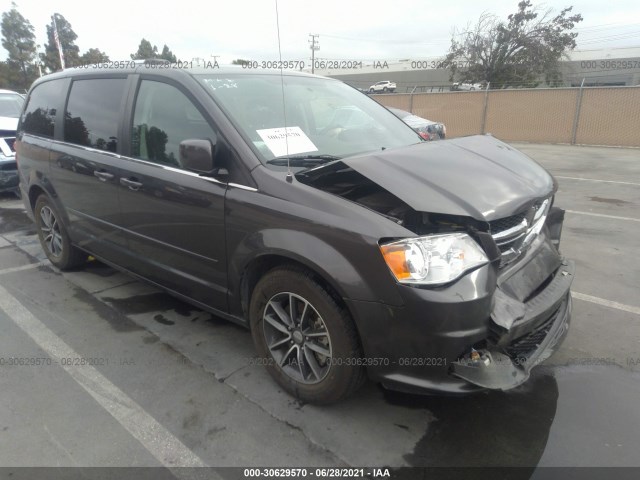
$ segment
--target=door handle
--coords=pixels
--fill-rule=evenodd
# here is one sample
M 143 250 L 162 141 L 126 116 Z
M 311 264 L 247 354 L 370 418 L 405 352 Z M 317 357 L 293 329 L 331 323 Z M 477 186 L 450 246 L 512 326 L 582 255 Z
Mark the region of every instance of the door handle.
M 94 176 L 96 176 L 99 180 L 103 181 L 107 181 L 113 179 L 115 175 L 105 171 L 94 171 Z
M 131 190 L 136 191 L 140 189 L 143 185 L 142 183 L 135 180 L 124 178 L 120 178 L 120 184 L 127 187 Z

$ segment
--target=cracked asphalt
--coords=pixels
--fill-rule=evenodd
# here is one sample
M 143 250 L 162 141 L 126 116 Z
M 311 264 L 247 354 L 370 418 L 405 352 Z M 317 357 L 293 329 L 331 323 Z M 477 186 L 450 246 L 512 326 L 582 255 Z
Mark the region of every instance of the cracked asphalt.
M 464 397 L 428 397 L 389 392 L 370 382 L 348 401 L 327 408 L 301 404 L 280 390 L 261 366 L 255 364 L 255 354 L 249 332 L 97 262 L 90 262 L 83 270 L 62 273 L 47 263 L 21 202 L 8 195 L 0 196 L 0 460 L 0 467 L 71 466 L 192 466 L 201 464 L 213 466 L 516 466 L 534 469 L 541 466 L 640 466 L 640 409 L 636 406 L 640 393 L 640 257 L 637 252 L 640 224 L 640 150 L 630 149 L 516 144 L 558 177 L 559 191 L 555 203 L 567 210 L 561 246 L 564 254 L 576 261 L 573 322 L 567 339 L 558 353 L 536 370 L 528 384 L 509 392 L 493 392 Z M 28 359 L 18 365 L 8 359 Z

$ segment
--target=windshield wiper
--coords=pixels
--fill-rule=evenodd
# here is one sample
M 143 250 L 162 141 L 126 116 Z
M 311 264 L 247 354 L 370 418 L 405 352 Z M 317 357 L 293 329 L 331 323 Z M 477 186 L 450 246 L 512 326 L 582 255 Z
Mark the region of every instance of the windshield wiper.
M 342 159 L 339 156 L 322 154 L 311 154 L 307 155 L 302 155 L 286 157 L 282 157 L 266 161 L 269 164 L 280 166 L 285 166 L 289 165 L 294 166 L 302 166 L 306 167 L 315 166 L 332 161 Z

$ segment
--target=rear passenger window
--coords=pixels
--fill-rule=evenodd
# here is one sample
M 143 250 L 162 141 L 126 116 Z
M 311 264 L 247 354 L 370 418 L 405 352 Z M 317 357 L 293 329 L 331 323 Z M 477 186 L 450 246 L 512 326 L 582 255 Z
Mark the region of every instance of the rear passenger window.
M 61 80 L 52 80 L 40 84 L 34 88 L 29 97 L 22 121 L 21 129 L 26 133 L 50 138 L 54 138 L 54 126 L 57 113 L 57 108 L 62 105 L 64 94 L 63 90 L 65 83 Z
M 179 148 L 180 142 L 189 139 L 209 139 L 215 146 L 217 138 L 216 134 L 209 124 L 189 99 L 175 87 L 160 82 L 144 80 L 141 84 L 136 101 L 133 123 L 132 140 L 132 153 L 134 157 L 158 163 L 183 168 L 180 163 Z
M 126 79 L 98 79 L 78 80 L 73 82 L 65 114 L 64 140 L 70 143 L 113 152 L 117 151 L 117 137 L 121 106 L 125 90 Z

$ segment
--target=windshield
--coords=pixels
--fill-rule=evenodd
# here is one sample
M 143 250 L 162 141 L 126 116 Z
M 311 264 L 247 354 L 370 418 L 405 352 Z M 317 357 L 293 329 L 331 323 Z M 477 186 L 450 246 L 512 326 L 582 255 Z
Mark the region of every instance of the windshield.
M 198 79 L 230 117 L 240 131 L 258 153 L 262 161 L 271 165 L 282 165 L 281 161 L 273 159 L 284 157 L 302 157 L 313 158 L 320 162 L 367 152 L 419 143 L 421 138 L 400 120 L 372 99 L 341 82 L 317 77 L 242 74 L 238 75 L 196 75 Z M 281 81 L 284 81 L 284 109 Z
M 17 94 L 0 94 L 0 117 L 19 118 L 24 102 L 24 98 Z

